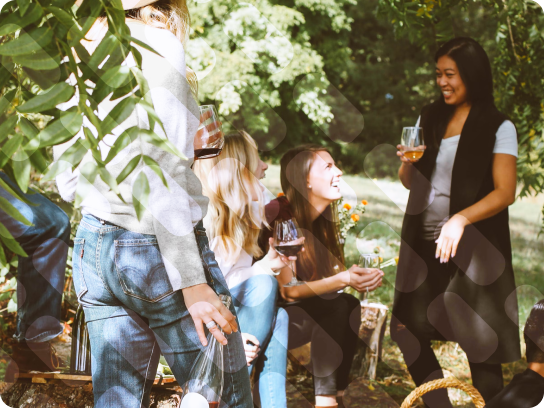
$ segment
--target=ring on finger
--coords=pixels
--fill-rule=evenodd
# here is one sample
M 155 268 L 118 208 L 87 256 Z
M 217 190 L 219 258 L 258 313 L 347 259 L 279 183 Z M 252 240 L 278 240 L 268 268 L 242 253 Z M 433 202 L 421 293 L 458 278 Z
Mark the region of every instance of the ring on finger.
M 211 320 L 213 321 L 211 321 L 207 323 L 206 324 L 206 328 L 207 326 L 208 330 L 217 326 L 215 322 L 216 321 Z

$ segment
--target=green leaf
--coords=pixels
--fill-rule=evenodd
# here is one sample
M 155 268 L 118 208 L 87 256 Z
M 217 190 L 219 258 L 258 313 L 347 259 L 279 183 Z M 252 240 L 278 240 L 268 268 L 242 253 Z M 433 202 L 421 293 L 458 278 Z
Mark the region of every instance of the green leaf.
M 21 117 L 19 122 L 19 126 L 27 138 L 31 140 L 37 137 L 39 133 L 39 130 L 27 119 L 23 117 Z
M 31 154 L 29 153 L 31 164 L 39 173 L 44 174 L 47 169 L 48 165 L 48 161 L 44 155 L 41 151 L 36 151 Z M 25 146 L 25 151 L 27 151 L 26 147 Z
M 147 102 L 144 97 L 144 101 L 140 101 L 139 104 L 147 113 L 148 115 L 150 124 L 155 122 L 159 124 L 164 133 L 166 134 L 166 132 L 162 123 L 162 122 L 158 116 L 155 111 L 152 103 L 150 104 L 147 103 Z M 153 127 L 150 126 L 150 129 L 154 129 L 154 125 Z
M 32 3 L 26 13 L 25 16 L 21 18 L 19 14 L 15 13 L 10 14 L 2 23 L 0 27 L 0 36 L 4 36 L 10 34 L 35 22 L 41 19 L 44 14 L 42 7 L 38 4 Z
M 100 167 L 99 169 L 99 173 L 101 178 L 111 189 L 114 193 L 118 195 L 120 194 L 119 190 L 118 185 L 115 178 L 113 177 L 105 167 Z
M 17 208 L 10 203 L 6 198 L 0 196 L 0 209 L 6 213 L 8 215 L 17 221 L 18 221 L 23 224 L 29 226 L 34 225 L 22 215 Z
M 13 89 L 0 97 L 0 115 L 2 115 L 10 105 L 14 98 L 16 94 L 17 89 Z M 0 138 L 2 137 L 2 133 L 0 133 Z M 0 125 L 0 129 L 1 127 L 3 125 Z
M 13 57 L 14 62 L 23 66 L 39 71 L 45 71 L 52 70 L 59 67 L 60 63 L 60 56 L 56 55 L 53 57 L 44 50 L 40 50 L 30 54 L 21 55 Z
M 17 2 L 19 6 L 20 15 L 23 16 L 26 12 L 28 8 L 30 5 L 30 0 L 17 0 Z
M 22 248 L 16 241 L 11 234 L 4 225 L 0 222 L 0 238 L 3 243 L 13 252 L 21 256 L 26 257 L 28 256 Z
M 23 202 L 31 205 L 31 204 L 25 197 L 14 190 L 13 190 L 11 186 L 2 179 L 0 177 L 0 187 L 10 194 L 11 195 L 16 198 Z
M 75 111 L 76 112 L 70 112 L 64 115 L 59 119 L 50 124 L 39 133 L 40 143 L 40 147 L 51 146 L 63 143 L 79 132 L 83 122 L 83 117 L 79 112 Z
M 65 82 L 61 82 L 44 92 L 33 98 L 21 106 L 17 107 L 17 110 L 22 113 L 40 112 L 46 110 L 54 108 L 59 104 L 67 101 L 71 99 L 75 92 L 75 88 Z
M 0 46 L 0 55 L 7 55 L 12 56 L 29 54 L 41 50 L 50 43 L 53 37 L 53 31 L 46 27 L 41 27 L 33 30 L 28 33 L 24 33 L 17 38 Z
M 2 88 L 6 85 L 11 78 L 12 80 L 12 74 L 14 70 L 15 66 L 11 61 L 2 61 L 2 63 L 0 63 L 0 88 Z
M 14 129 L 18 119 L 17 115 L 12 115 L 14 116 L 11 116 L 5 121 L 0 125 L 0 142 L 2 142 Z
M 136 139 L 140 130 L 137 126 L 125 130 L 122 134 L 118 136 L 109 152 L 105 160 L 105 164 L 109 163 L 113 158 L 117 156 L 119 152 L 126 148 L 126 147 Z
M 63 153 L 59 159 L 59 161 L 65 161 L 70 163 L 73 168 L 77 167 L 81 161 L 90 149 L 90 145 L 86 139 L 79 139 Z
M 142 219 L 146 209 L 150 191 L 149 183 L 147 177 L 143 171 L 141 171 L 136 178 L 133 184 L 132 189 L 133 204 L 138 220 Z
M 0 151 L 0 168 L 4 166 L 11 157 L 19 147 L 23 141 L 23 135 L 17 134 L 10 139 L 5 143 Z
M 133 97 L 127 97 L 118 103 L 106 117 L 102 123 L 102 131 L 104 135 L 111 133 L 111 131 L 122 123 L 131 115 L 135 108 L 137 100 Z
M 126 85 L 131 78 L 131 71 L 129 67 L 125 66 L 118 66 L 110 69 L 104 73 L 101 77 L 102 81 L 112 88 L 118 88 L 122 86 Z
M 93 53 L 88 63 L 89 68 L 96 72 L 98 70 L 98 66 L 103 62 L 105 58 L 109 55 L 118 47 L 119 41 L 113 34 L 107 34 L 102 40 L 96 49 Z
M 75 26 L 79 29 L 77 22 L 68 12 L 64 10 L 57 7 L 49 6 L 51 7 L 46 7 L 47 11 L 52 13 L 60 22 L 62 24 L 69 29 Z
M 166 179 L 159 165 L 155 160 L 148 156 L 144 155 L 143 158 L 144 163 L 150 167 L 160 178 L 164 185 L 164 186 L 168 188 L 168 184 Z
M 59 64 L 61 65 L 49 70 L 34 70 L 23 66 L 23 70 L 28 76 L 31 79 L 43 89 L 47 89 L 51 87 L 60 82 L 64 82 L 68 77 L 68 71 L 66 68 L 66 64 Z
M 62 173 L 67 170 L 72 168 L 72 167 L 71 163 L 62 160 L 62 156 L 61 159 L 58 160 L 53 163 L 46 171 L 42 179 L 44 181 L 49 181 L 53 180 L 56 176 Z
M 151 130 L 141 129 L 140 136 L 142 140 L 146 142 L 156 146 L 167 152 L 172 154 L 178 157 L 183 160 L 187 160 L 187 158 L 167 139 L 161 137 L 154 132 L 150 131 Z
M 121 172 L 118 176 L 116 180 L 118 184 L 121 184 L 132 172 L 137 166 L 141 160 L 141 156 L 137 156 L 130 160 L 130 161 Z
M 9 314 L 16 313 L 17 311 L 17 304 L 13 297 L 12 299 L 9 300 L 7 307 L 7 313 Z
M 7 260 L 6 257 L 5 252 L 2 245 L 0 245 L 0 266 L 4 266 L 7 264 Z M 0 272 L 0 276 L 3 280 L 5 275 L 3 277 L 1 273 Z
M 14 155 L 12 159 L 12 165 L 14 173 L 15 180 L 20 188 L 24 193 L 27 193 L 30 179 L 31 164 L 28 155 L 23 149 L 19 148 L 19 149 Z
M 152 47 L 145 43 L 135 38 L 130 36 L 129 39 L 132 43 L 133 42 L 141 47 L 162 57 L 163 56 L 152 48 Z

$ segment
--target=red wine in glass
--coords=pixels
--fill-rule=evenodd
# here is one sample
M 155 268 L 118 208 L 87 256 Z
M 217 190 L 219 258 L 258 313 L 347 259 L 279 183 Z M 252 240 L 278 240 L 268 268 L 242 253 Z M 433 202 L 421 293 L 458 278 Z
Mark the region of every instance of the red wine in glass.
M 219 406 L 219 402 L 209 402 L 209 408 L 218 408 Z
M 290 245 L 286 244 L 284 245 L 280 245 L 274 246 L 275 250 L 282 255 L 287 257 L 296 256 L 296 254 L 302 250 L 303 246 L 302 244 L 298 244 Z
M 196 157 L 200 159 L 206 159 L 218 156 L 221 153 L 222 149 L 220 148 L 203 148 L 201 149 L 196 149 L 194 150 L 195 156 Z
M 277 252 L 284 256 L 294 256 L 303 249 L 303 235 L 297 224 L 296 220 L 293 218 L 288 220 L 278 220 L 275 224 L 273 238 L 273 246 Z M 296 278 L 296 261 L 290 261 L 291 270 L 293 275 L 291 281 L 283 286 L 288 287 L 301 285 L 305 283 L 300 281 Z

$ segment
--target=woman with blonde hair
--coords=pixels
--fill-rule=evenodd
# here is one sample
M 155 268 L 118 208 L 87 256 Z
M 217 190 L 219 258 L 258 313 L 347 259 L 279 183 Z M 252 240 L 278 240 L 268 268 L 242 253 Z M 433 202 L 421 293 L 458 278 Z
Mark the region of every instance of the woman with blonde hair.
M 288 258 L 280 256 L 272 247 L 264 257 L 258 243 L 260 229 L 269 227 L 264 218 L 265 198 L 263 192 L 264 188 L 259 180 L 264 177 L 268 166 L 260 160 L 256 143 L 247 133 L 242 131 L 238 134 L 227 135 L 221 155 L 213 159 L 196 161 L 195 172 L 203 184 L 203 191 L 210 198 L 208 213 L 204 219 L 204 224 L 218 263 L 232 294 L 239 319 L 250 373 L 255 366 L 261 408 L 276 407 L 286 407 L 285 381 L 287 360 L 287 314 L 276 306 L 278 284 L 274 276 L 288 263 Z M 254 258 L 262 258 L 258 261 L 253 263 Z
M 81 204 L 83 217 L 74 240 L 73 261 L 74 286 L 80 303 L 84 309 L 91 342 L 93 387 L 96 407 L 140 408 L 150 406 L 149 397 L 161 353 L 165 357 L 179 384 L 185 384 L 196 357 L 207 344 L 205 327 L 225 346 L 224 385 L 221 401 L 229 407 L 252 408 L 250 384 L 245 362 L 242 338 L 238 330 L 234 307 L 226 308 L 217 296 L 230 294 L 211 251 L 201 220 L 206 213 L 208 201 L 202 194 L 200 182 L 191 169 L 194 154 L 193 144 L 199 123 L 199 111 L 187 80 L 183 41 L 186 37 L 189 22 L 185 0 L 122 1 L 131 35 L 156 50 L 160 55 L 136 45 L 142 57 L 142 72 L 148 82 L 155 111 L 163 123 L 164 131 L 157 126 L 154 131 L 170 140 L 188 159 L 183 160 L 138 138 L 134 140 L 106 166 L 114 179 L 138 156 L 144 155 L 152 158 L 160 167 L 168 184 L 168 189 L 152 168 L 140 161 L 132 173 L 119 184 L 120 195 L 115 194 L 99 177 L 91 184 L 77 169 L 58 176 L 57 183 L 63 198 L 72 201 L 76 192 L 85 196 Z M 106 155 L 112 143 L 123 131 L 132 127 L 148 129 L 149 123 L 144 112 L 137 109 L 101 142 L 101 151 Z M 143 216 L 138 220 L 131 186 L 142 171 L 149 181 L 149 198 Z M 91 53 L 105 33 L 106 21 L 102 17 L 85 38 L 93 40 L 84 44 Z M 102 121 L 120 101 L 109 96 L 98 105 L 98 115 Z M 134 58 L 130 55 L 122 64 L 134 67 Z M 56 148 L 55 155 L 58 160 L 67 146 Z M 87 0 L 80 6 L 88 8 L 91 2 Z M 81 166 L 91 161 L 85 157 Z M 85 124 L 93 132 L 92 125 Z

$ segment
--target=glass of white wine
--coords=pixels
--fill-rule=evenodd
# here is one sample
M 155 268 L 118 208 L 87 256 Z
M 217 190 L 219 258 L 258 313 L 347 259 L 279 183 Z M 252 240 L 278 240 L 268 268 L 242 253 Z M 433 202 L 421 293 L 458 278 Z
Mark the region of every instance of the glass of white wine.
M 416 162 L 421 159 L 424 153 L 424 147 L 425 147 L 423 135 L 423 129 L 420 127 L 404 127 L 403 130 L 401 140 L 401 151 L 406 158 L 411 162 Z

